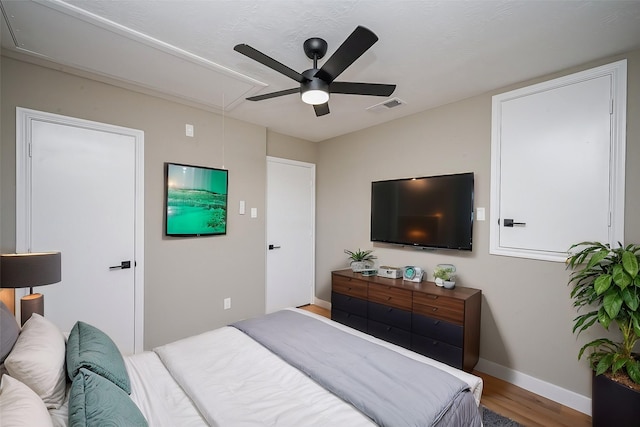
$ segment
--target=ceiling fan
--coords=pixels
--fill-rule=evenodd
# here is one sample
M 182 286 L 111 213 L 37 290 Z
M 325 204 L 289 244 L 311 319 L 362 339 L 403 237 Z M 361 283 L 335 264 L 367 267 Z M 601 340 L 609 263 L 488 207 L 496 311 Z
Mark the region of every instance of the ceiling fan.
M 234 50 L 300 83 L 300 87 L 250 97 L 245 99 L 252 101 L 258 101 L 300 92 L 302 101 L 313 106 L 317 117 L 329 114 L 328 102 L 330 93 L 379 96 L 390 96 L 394 91 L 397 85 L 370 83 L 346 82 L 334 81 L 338 76 L 374 44 L 379 39 L 373 32 L 363 26 L 358 26 L 319 70 L 317 61 L 325 56 L 327 49 L 327 42 L 320 38 L 311 38 L 306 40 L 303 45 L 305 54 L 313 61 L 313 68 L 300 73 L 292 69 L 246 44 L 235 45 Z

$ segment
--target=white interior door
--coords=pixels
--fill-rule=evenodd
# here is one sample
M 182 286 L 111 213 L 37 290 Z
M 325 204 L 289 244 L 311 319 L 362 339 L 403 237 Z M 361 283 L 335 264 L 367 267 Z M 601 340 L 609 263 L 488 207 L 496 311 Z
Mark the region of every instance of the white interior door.
M 623 64 L 617 63 L 495 96 L 492 150 L 492 193 L 491 254 L 518 256 L 564 262 L 570 245 L 583 241 L 618 242 L 622 235 L 622 221 L 617 220 L 624 210 L 624 142 L 621 135 L 625 104 L 623 88 L 617 88 L 622 82 Z
M 315 205 L 315 165 L 307 163 L 269 157 L 267 161 L 267 251 L 266 312 L 269 313 L 283 308 L 300 306 L 313 302 L 315 269 L 314 255 Z
M 45 301 L 45 316 L 52 321 L 63 331 L 69 331 L 78 319 L 104 330 L 124 353 L 130 354 L 142 348 L 141 331 L 136 331 L 136 309 L 141 307 L 141 301 L 136 301 L 139 290 L 137 280 L 141 279 L 136 273 L 136 262 L 140 253 L 136 233 L 142 225 L 137 223 L 138 196 L 137 173 L 138 140 L 141 135 L 113 128 L 97 128 L 89 123 L 69 123 L 46 119 L 33 119 L 29 121 L 30 144 L 28 162 L 30 189 L 28 201 L 29 234 L 27 241 L 29 251 L 59 250 L 62 254 L 62 282 L 41 288 Z

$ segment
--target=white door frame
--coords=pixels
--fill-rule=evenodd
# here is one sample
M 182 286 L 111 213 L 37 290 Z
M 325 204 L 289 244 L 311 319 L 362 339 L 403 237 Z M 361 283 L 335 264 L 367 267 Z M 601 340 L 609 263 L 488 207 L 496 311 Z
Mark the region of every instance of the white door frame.
M 32 121 L 42 121 L 50 123 L 124 135 L 134 138 L 135 143 L 135 218 L 134 252 L 136 265 L 134 269 L 134 347 L 135 353 L 143 351 L 144 328 L 144 131 L 133 129 L 18 107 L 16 111 L 16 253 L 30 252 L 29 242 L 31 242 L 31 164 L 29 157 L 32 136 L 31 129 Z M 27 291 L 17 290 L 16 295 L 16 315 L 19 316 L 19 300 Z
M 280 163 L 295 166 L 308 168 L 312 171 L 313 177 L 311 190 L 313 194 L 312 200 L 311 215 L 312 228 L 311 235 L 311 260 L 312 264 L 310 273 L 311 277 L 311 293 L 309 301 L 315 304 L 318 300 L 315 295 L 316 286 L 315 275 L 315 269 L 316 263 L 315 256 L 316 218 L 315 214 L 316 208 L 316 183 L 315 179 L 316 173 L 316 164 L 305 162 L 282 158 L 267 156 L 267 162 Z M 265 246 L 265 310 L 266 308 L 267 300 L 267 284 L 268 276 L 266 272 L 266 268 L 268 268 L 268 250 Z M 265 224 L 265 238 L 267 233 L 269 218 L 266 218 L 267 224 Z M 265 187 L 266 194 L 268 195 L 268 191 Z M 270 203 L 267 199 L 266 204 Z

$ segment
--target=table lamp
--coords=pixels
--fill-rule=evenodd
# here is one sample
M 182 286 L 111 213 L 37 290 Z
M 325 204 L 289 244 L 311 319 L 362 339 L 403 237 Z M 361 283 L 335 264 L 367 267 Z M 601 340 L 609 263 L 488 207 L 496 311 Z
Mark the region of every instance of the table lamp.
M 30 294 L 25 296 L 21 300 L 21 324 L 24 325 L 34 312 L 44 316 L 44 299 L 42 294 L 38 293 L 33 293 L 33 287 L 56 283 L 61 280 L 61 252 L 42 252 L 38 253 L 4 254 L 0 255 L 0 288 L 30 288 Z

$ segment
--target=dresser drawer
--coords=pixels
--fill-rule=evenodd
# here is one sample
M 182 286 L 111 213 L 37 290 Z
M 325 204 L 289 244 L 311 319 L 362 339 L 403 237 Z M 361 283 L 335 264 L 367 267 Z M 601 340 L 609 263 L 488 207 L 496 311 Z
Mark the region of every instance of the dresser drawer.
M 368 297 L 369 301 L 371 301 L 409 311 L 411 311 L 412 305 L 412 291 L 406 289 L 402 289 L 397 287 L 370 283 Z
M 332 292 L 332 296 L 331 300 L 332 304 L 332 308 L 336 308 L 342 311 L 358 315 L 365 318 L 367 317 L 367 301 L 347 295 L 342 294 L 334 292 Z
M 366 282 L 361 281 L 351 278 L 334 275 L 332 278 L 332 291 L 335 292 L 356 297 L 363 299 L 367 299 L 368 291 L 368 286 Z
M 373 320 L 378 322 L 403 329 L 408 331 L 411 330 L 411 312 L 393 307 L 372 302 L 368 302 L 368 317 Z
M 341 323 L 345 325 L 363 332 L 367 333 L 367 318 L 363 317 L 337 309 L 332 307 L 331 314 L 331 319 L 337 322 Z
M 410 348 L 411 342 L 411 334 L 409 331 L 395 327 L 369 319 L 368 322 L 368 332 L 369 334 L 381 339 L 406 348 Z
M 463 335 L 464 329 L 462 325 L 457 325 L 440 319 L 423 316 L 414 313 L 412 316 L 412 333 L 447 343 L 458 347 L 463 347 L 464 333 Z
M 416 352 L 450 365 L 459 369 L 463 369 L 463 352 L 461 348 L 434 339 L 415 334 L 411 334 L 411 349 Z
M 458 299 L 419 292 L 414 292 L 413 299 L 413 312 L 423 315 L 452 322 L 462 326 L 464 320 L 464 301 Z

